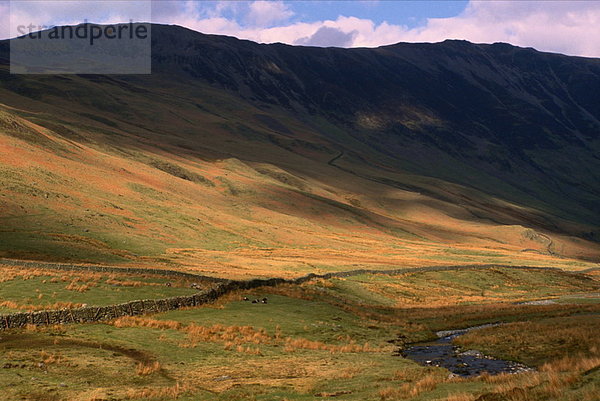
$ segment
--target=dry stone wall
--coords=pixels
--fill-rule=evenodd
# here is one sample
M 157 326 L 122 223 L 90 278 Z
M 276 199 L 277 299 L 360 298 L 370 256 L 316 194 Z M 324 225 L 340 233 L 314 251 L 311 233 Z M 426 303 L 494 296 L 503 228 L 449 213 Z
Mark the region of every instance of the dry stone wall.
M 20 328 L 30 325 L 38 326 L 77 323 L 88 323 L 105 321 L 124 316 L 135 316 L 169 311 L 187 307 L 193 307 L 213 302 L 223 295 L 234 290 L 258 288 L 264 286 L 273 286 L 286 281 L 279 279 L 270 279 L 266 280 L 236 281 L 229 281 L 225 283 L 220 283 L 208 290 L 193 295 L 156 299 L 139 300 L 108 306 L 91 306 L 69 309 L 28 312 L 0 315 L 0 330 Z
M 49 325 L 98 322 L 111 320 L 123 316 L 135 316 L 169 311 L 187 307 L 193 307 L 213 302 L 225 294 L 238 290 L 247 290 L 269 286 L 274 286 L 286 283 L 291 284 L 301 284 L 317 278 L 327 279 L 338 277 L 347 277 L 365 274 L 377 274 L 394 275 L 419 272 L 493 268 L 504 267 L 517 269 L 554 270 L 558 269 L 542 267 L 487 265 L 441 266 L 414 268 L 406 268 L 391 270 L 357 270 L 342 272 L 327 273 L 322 275 L 312 274 L 289 280 L 279 278 L 247 280 L 247 281 L 222 279 L 169 270 L 161 270 L 133 268 L 119 268 L 104 266 L 76 265 L 0 260 L 0 264 L 14 266 L 60 270 L 69 270 L 147 274 L 151 273 L 169 276 L 184 277 L 199 280 L 207 280 L 216 283 L 211 289 L 193 295 L 151 300 L 138 300 L 120 304 L 107 306 L 92 306 L 69 309 L 16 313 L 4 315 L 0 315 L 0 330 L 20 328 L 30 325 L 40 326 Z

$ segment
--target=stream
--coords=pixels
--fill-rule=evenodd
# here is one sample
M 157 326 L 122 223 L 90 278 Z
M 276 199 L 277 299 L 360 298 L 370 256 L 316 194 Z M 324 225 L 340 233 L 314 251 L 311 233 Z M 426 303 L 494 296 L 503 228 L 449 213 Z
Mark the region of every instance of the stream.
M 404 357 L 410 359 L 424 366 L 435 366 L 445 368 L 456 375 L 466 377 L 479 375 L 485 372 L 492 375 L 502 373 L 516 373 L 529 370 L 531 369 L 526 366 L 516 362 L 497 359 L 484 355 L 480 352 L 475 350 L 469 350 L 463 351 L 452 344 L 452 340 L 470 331 L 500 325 L 498 324 L 486 324 L 488 325 L 477 326 L 465 329 L 444 331 L 437 332 L 438 339 L 430 342 L 415 343 L 410 345 L 404 350 L 399 353 Z

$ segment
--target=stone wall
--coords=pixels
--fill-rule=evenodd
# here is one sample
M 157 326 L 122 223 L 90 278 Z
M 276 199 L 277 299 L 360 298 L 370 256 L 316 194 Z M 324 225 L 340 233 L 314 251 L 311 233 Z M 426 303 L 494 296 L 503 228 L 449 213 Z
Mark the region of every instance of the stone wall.
M 327 279 L 338 277 L 347 277 L 364 274 L 377 274 L 394 275 L 419 272 L 493 268 L 502 267 L 518 269 L 543 270 L 560 270 L 551 268 L 541 267 L 490 265 L 439 266 L 416 268 L 406 268 L 391 270 L 357 270 L 342 272 L 327 273 L 322 275 L 312 274 L 289 280 L 278 278 L 250 280 L 246 281 L 221 279 L 168 270 L 131 268 L 120 268 L 101 266 L 54 264 L 38 262 L 25 262 L 0 260 L 0 264 L 36 268 L 45 268 L 59 270 L 69 270 L 131 273 L 144 274 L 152 273 L 156 274 L 213 281 L 216 285 L 208 290 L 192 295 L 153 300 L 138 300 L 120 304 L 107 306 L 92 306 L 69 309 L 28 312 L 0 315 L 0 330 L 20 328 L 30 325 L 42 326 L 47 325 L 79 323 L 90 323 L 110 320 L 124 316 L 134 316 L 168 311 L 186 307 L 193 307 L 213 302 L 225 294 L 238 290 L 246 290 L 268 286 L 274 286 L 282 284 L 301 284 L 317 278 Z
M 105 321 L 124 316 L 135 316 L 169 311 L 187 307 L 193 307 L 213 302 L 223 295 L 232 291 L 256 288 L 266 286 L 272 286 L 286 282 L 281 279 L 268 279 L 266 280 L 232 281 L 218 284 L 211 289 L 188 296 L 183 296 L 152 300 L 152 299 L 132 301 L 120 304 L 105 306 L 91 306 L 78 308 L 18 313 L 0 315 L 0 330 L 20 328 L 30 325 L 38 326 L 77 323 L 88 323 Z

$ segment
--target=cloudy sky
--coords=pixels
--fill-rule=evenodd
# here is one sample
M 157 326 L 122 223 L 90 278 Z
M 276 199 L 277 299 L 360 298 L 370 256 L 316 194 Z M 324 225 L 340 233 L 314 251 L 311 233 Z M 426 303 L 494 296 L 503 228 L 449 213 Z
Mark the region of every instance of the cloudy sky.
M 447 39 L 463 39 L 480 43 L 506 42 L 545 51 L 600 58 L 600 0 L 503 1 L 448 0 L 438 1 L 363 0 L 339 1 L 201 1 L 179 0 L 131 1 L 50 1 L 0 0 L 0 38 L 15 36 L 17 26 L 33 24 L 37 26 L 80 23 L 86 20 L 99 23 L 127 22 L 131 19 L 181 25 L 205 33 L 223 34 L 265 43 L 280 42 L 299 45 L 352 47 L 385 45 L 402 41 L 415 42 L 435 42 Z

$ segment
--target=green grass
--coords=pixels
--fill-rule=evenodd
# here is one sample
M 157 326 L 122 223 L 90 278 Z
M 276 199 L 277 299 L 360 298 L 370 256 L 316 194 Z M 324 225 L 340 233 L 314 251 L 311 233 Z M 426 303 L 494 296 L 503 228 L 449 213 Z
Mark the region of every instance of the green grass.
M 150 278 L 113 275 L 112 281 L 107 282 L 108 276 L 104 276 L 97 280 L 75 282 L 74 288 L 91 282 L 93 284 L 82 292 L 72 289 L 67 289 L 74 277 L 68 272 L 51 275 L 43 275 L 26 279 L 19 277 L 0 283 L 0 302 L 7 301 L 16 303 L 20 305 L 33 305 L 37 307 L 51 306 L 56 303 L 65 303 L 86 304 L 90 306 L 101 306 L 115 304 L 142 299 L 155 299 L 194 294 L 199 290 L 182 287 L 168 287 L 163 284 L 172 281 L 166 278 Z M 1 312 L 17 312 L 23 310 L 9 307 L 2 307 Z M 133 286 L 131 281 L 136 281 L 138 286 Z M 52 283 L 52 279 L 59 280 Z
M 333 285 L 322 289 L 343 298 L 359 302 L 390 306 L 405 298 L 414 302 L 456 300 L 456 303 L 470 303 L 469 297 L 486 297 L 495 302 L 505 300 L 520 299 L 524 300 L 565 296 L 582 290 L 591 291 L 599 288 L 598 283 L 583 276 L 566 274 L 559 271 L 548 271 L 542 272 L 534 270 L 503 268 L 477 270 L 473 269 L 410 273 L 399 276 L 379 275 L 362 275 L 330 280 Z M 403 283 L 400 287 L 394 284 Z M 476 302 L 484 302 L 483 298 Z
M 272 386 L 258 386 L 248 382 L 239 388 L 233 388 L 214 394 L 202 392 L 201 388 L 183 399 L 200 399 L 223 400 L 239 397 L 255 396 L 261 400 L 290 399 L 312 399 L 315 392 L 353 391 L 351 399 L 362 399 L 373 391 L 368 384 L 378 380 L 383 380 L 399 367 L 413 363 L 378 353 L 331 354 L 327 351 L 301 350 L 286 352 L 278 345 L 259 345 L 262 355 L 258 356 L 224 350 L 223 345 L 214 343 L 201 343 L 191 349 L 179 346 L 187 342 L 185 334 L 174 330 L 163 330 L 144 328 L 118 328 L 102 324 L 65 327 L 65 331 L 56 337 L 52 332 L 27 334 L 23 340 L 29 351 L 30 357 L 20 356 L 19 363 L 25 358 L 30 365 L 34 363 L 32 356 L 43 349 L 54 353 L 57 347 L 48 344 L 53 336 L 63 343 L 70 339 L 84 339 L 93 343 L 106 344 L 123 348 L 141 350 L 159 360 L 164 369 L 178 378 L 186 372 L 213 370 L 212 381 L 234 368 L 233 381 L 247 381 L 241 376 L 254 375 L 248 366 L 260 366 L 260 375 L 265 380 L 274 382 Z M 365 328 L 359 319 L 326 303 L 306 301 L 269 294 L 271 302 L 266 305 L 235 301 L 228 304 L 222 309 L 203 308 L 160 314 L 157 318 L 197 324 L 249 325 L 266 328 L 272 335 L 279 324 L 285 336 L 300 336 L 333 344 L 340 342 L 334 338 L 341 334 L 369 338 L 375 342 L 387 338 L 384 333 Z M 42 384 L 33 388 L 53 388 L 60 394 L 83 391 L 78 383 L 94 369 L 96 377 L 92 382 L 94 386 L 112 388 L 152 386 L 166 385 L 162 379 L 151 383 L 146 379 L 136 379 L 135 374 L 122 372 L 123 366 L 128 363 L 117 358 L 113 361 L 93 351 L 87 364 L 88 370 L 72 369 L 68 375 L 60 376 L 66 367 L 48 367 L 52 374 L 41 377 Z M 348 369 L 363 366 L 365 372 L 357 378 L 330 380 L 323 378 L 313 380 L 303 367 L 318 368 L 325 360 L 330 364 Z M 8 394 L 30 394 L 34 389 L 11 386 Z M 296 390 L 294 383 L 299 381 L 311 382 L 310 392 Z M 77 360 L 78 347 L 61 350 L 71 360 Z M 0 385 L 7 382 L 8 372 L 13 375 L 22 371 L 11 369 L 0 373 Z M 0 364 L 9 363 L 4 351 L 0 360 Z M 68 385 L 64 388 L 58 387 L 58 379 Z M 47 343 L 43 347 L 35 346 L 36 342 Z M 289 377 L 280 377 L 283 369 Z M 130 361 L 130 371 L 135 365 Z M 276 368 L 278 363 L 286 364 Z
M 564 295 L 594 292 L 593 282 L 558 272 L 501 269 L 418 273 L 400 276 L 364 275 L 345 279 L 319 280 L 300 286 L 281 286 L 232 294 L 210 306 L 173 311 L 145 317 L 141 321 L 158 321 L 172 328 L 158 329 L 131 324 L 120 327 L 108 324 L 73 325 L 36 331 L 13 331 L 3 334 L 0 343 L 0 367 L 10 363 L 10 368 L 0 369 L 0 386 L 5 389 L 7 397 L 42 400 L 92 399 L 87 390 L 98 387 L 98 399 L 124 400 L 128 391 L 137 391 L 139 400 L 151 398 L 139 395 L 141 390 L 173 387 L 177 382 L 190 387 L 180 395 L 179 400 L 311 400 L 332 397 L 343 400 L 385 400 L 384 394 L 415 389 L 419 380 L 429 376 L 436 384 L 416 394 L 412 399 L 426 401 L 441 400 L 453 393 L 483 394 L 496 391 L 494 384 L 481 379 L 454 381 L 447 379 L 448 372 L 438 368 L 423 367 L 393 354 L 396 347 L 387 342 L 402 334 L 414 341 L 432 336 L 432 331 L 496 320 L 519 321 L 530 320 L 551 330 L 561 322 L 572 319 L 571 327 L 583 324 L 584 317 L 567 317 L 579 313 L 597 313 L 597 305 L 586 304 L 534 306 L 517 306 L 511 303 L 522 298 L 522 289 L 528 289 L 530 299 L 553 290 Z M 443 307 L 434 307 L 425 296 L 417 307 L 405 308 L 394 305 L 390 300 L 413 299 L 413 293 L 372 291 L 379 288 L 398 284 L 429 293 L 432 302 L 437 302 L 442 291 L 451 286 L 455 297 L 494 288 L 505 298 L 503 303 L 483 301 L 477 304 L 462 304 L 458 298 Z M 153 287 L 125 287 L 105 288 L 100 286 L 83 293 L 62 291 L 61 295 L 89 303 L 102 302 L 109 296 L 138 298 L 145 291 L 188 290 L 179 288 Z M 215 327 L 240 333 L 240 327 L 251 326 L 253 332 L 262 332 L 271 340 L 255 343 L 252 336 L 240 337 L 241 351 L 221 337 L 206 337 L 200 342 L 187 332 L 190 326 Z M 519 347 L 510 347 L 508 342 L 496 341 L 500 345 L 534 355 L 528 347 L 543 344 L 535 351 L 556 358 L 575 351 L 573 347 L 561 347 L 556 342 L 562 336 L 556 335 L 546 343 L 533 336 Z M 43 283 L 44 276 L 26 280 L 17 279 L 0 284 L 0 291 L 18 294 L 19 290 L 50 292 L 56 283 Z M 328 350 L 297 347 L 287 348 L 287 338 L 323 344 L 329 347 L 369 343 L 373 351 L 363 352 L 332 352 Z M 160 363 L 161 370 L 144 377 L 135 372 L 140 361 Z M 590 375 L 586 385 L 566 388 L 568 394 L 583 395 L 598 378 Z M 60 362 L 38 367 L 42 352 L 61 356 Z M 484 343 L 495 344 L 492 339 L 505 338 L 495 329 L 485 332 Z M 243 296 L 269 299 L 268 304 L 255 304 L 241 300 Z M 135 280 L 161 284 L 164 278 L 142 277 Z M 500 353 L 498 346 L 490 346 L 486 351 Z M 534 394 L 532 401 L 549 399 Z M 549 287 L 546 291 L 536 290 L 541 285 Z M 175 399 L 165 395 L 156 400 Z M 536 330 L 535 335 L 543 336 L 543 330 Z
M 277 326 L 281 326 L 283 335 L 295 337 L 299 336 L 311 340 L 321 341 L 331 344 L 342 344 L 337 338 L 342 334 L 349 335 L 359 343 L 370 342 L 385 342 L 388 338 L 386 332 L 377 327 L 369 327 L 369 323 L 352 314 L 327 303 L 299 299 L 259 292 L 248 293 L 250 299 L 261 298 L 266 295 L 269 299 L 268 304 L 253 304 L 247 301 L 236 300 L 227 304 L 221 309 L 205 308 L 186 311 L 174 311 L 159 315 L 161 319 L 179 321 L 185 323 L 195 323 L 203 325 L 217 324 L 243 326 L 252 326 L 260 321 L 260 327 L 265 328 L 268 332 L 273 333 Z
M 20 231 L 0 231 L 0 256 L 10 258 L 40 260 L 61 261 L 81 261 L 111 263 L 117 263 L 129 260 L 114 253 L 111 249 L 106 249 L 91 247 L 84 244 L 79 244 L 75 242 L 67 243 L 45 233 Z M 26 219 L 20 218 L 22 222 Z M 80 235 L 84 233 L 82 229 Z

